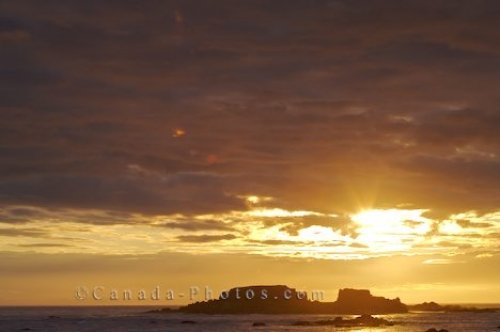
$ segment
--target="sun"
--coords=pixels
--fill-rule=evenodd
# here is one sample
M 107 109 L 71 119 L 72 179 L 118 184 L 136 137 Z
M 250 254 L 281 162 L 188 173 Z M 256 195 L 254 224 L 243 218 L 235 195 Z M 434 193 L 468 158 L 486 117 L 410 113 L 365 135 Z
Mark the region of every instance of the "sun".
M 357 240 L 376 251 L 398 251 L 408 249 L 411 243 L 417 240 L 431 230 L 432 226 L 432 221 L 422 215 L 428 210 L 422 209 L 395 209 L 375 209 L 365 210 L 351 216 L 351 220 L 355 223 L 358 236 Z
M 411 226 L 423 226 L 416 224 L 420 223 L 425 224 L 430 220 L 421 215 L 428 210 L 422 209 L 413 209 L 409 210 L 405 209 L 372 209 L 363 211 L 351 216 L 351 219 L 362 228 L 370 228 L 370 230 L 379 233 L 386 233 L 405 234 L 409 232 L 413 233 L 416 228 Z M 417 228 L 424 231 L 422 227 Z

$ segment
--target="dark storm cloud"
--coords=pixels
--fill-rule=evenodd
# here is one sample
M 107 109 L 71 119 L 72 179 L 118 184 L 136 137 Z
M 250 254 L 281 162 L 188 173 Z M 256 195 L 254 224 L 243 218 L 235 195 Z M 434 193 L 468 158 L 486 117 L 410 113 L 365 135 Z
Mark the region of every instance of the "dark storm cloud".
M 180 229 L 186 231 L 194 231 L 217 230 L 234 230 L 230 226 L 215 220 L 199 221 L 195 221 L 187 219 L 179 221 L 172 222 L 168 222 L 158 225 L 158 226 L 171 229 Z
M 32 243 L 30 244 L 21 244 L 17 245 L 18 247 L 29 248 L 50 248 L 69 247 L 74 247 L 71 245 L 60 243 Z
M 491 223 L 487 222 L 475 222 L 468 220 L 461 219 L 456 221 L 458 225 L 459 225 L 464 228 L 487 228 L 495 226 Z
M 406 161 L 403 167 L 408 170 L 413 172 L 417 178 L 421 176 L 435 181 L 435 185 L 429 184 L 419 185 L 415 182 L 414 201 L 419 201 L 423 203 L 428 199 L 433 198 L 435 203 L 444 208 L 450 210 L 457 210 L 453 207 L 459 202 L 468 207 L 487 210 L 498 207 L 498 189 L 496 185 L 500 179 L 500 163 L 496 160 L 479 160 L 460 158 L 448 158 L 425 156 L 417 156 Z
M 247 241 L 250 243 L 254 243 L 258 244 L 275 246 L 275 245 L 279 246 L 280 245 L 290 245 L 294 246 L 301 245 L 306 245 L 311 243 L 312 242 L 304 241 L 303 241 L 283 240 L 251 240 Z
M 218 183 L 218 178 L 208 174 L 176 174 L 165 178 L 151 177 L 119 177 L 71 176 L 57 175 L 24 179 L 12 179 L 3 181 L 0 187 L 4 204 L 27 204 L 60 208 L 64 207 L 77 208 L 122 210 L 127 211 L 142 211 L 149 214 L 166 214 L 181 211 L 188 214 L 202 212 L 215 212 L 243 208 L 243 204 L 240 199 L 224 194 Z
M 253 194 L 275 197 L 280 206 L 291 209 L 303 208 L 344 213 L 369 205 L 388 207 L 402 204 L 447 211 L 498 208 L 498 156 L 500 152 L 499 83 L 500 54 L 499 39 L 500 5 L 495 1 L 371 1 L 292 1 L 147 1 L 43 1 L 0 1 L 0 70 L 3 79 L 0 89 L 2 120 L 0 127 L 0 202 L 4 204 L 111 210 L 148 214 L 220 212 L 244 208 L 236 195 Z M 174 139 L 172 129 L 184 128 L 186 135 Z
M 16 224 L 20 224 L 28 222 L 33 219 L 41 218 L 47 216 L 46 210 L 38 208 L 23 206 L 19 207 L 14 206 L 10 208 L 0 208 L 0 223 Z
M 221 235 L 182 235 L 177 237 L 178 240 L 184 242 L 202 243 L 209 242 L 215 242 L 225 240 L 232 240 L 238 238 L 233 234 L 225 234 Z
M 42 237 L 47 235 L 48 234 L 44 231 L 36 229 L 27 229 L 7 228 L 8 229 L 3 228 L 1 229 L 0 230 L 0 236 L 17 237 Z

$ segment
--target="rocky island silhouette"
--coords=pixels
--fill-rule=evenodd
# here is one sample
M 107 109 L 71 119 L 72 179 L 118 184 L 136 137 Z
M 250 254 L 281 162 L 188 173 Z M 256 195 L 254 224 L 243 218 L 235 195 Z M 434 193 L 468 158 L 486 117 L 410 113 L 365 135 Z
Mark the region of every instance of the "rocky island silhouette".
M 369 289 L 359 289 L 345 288 L 338 291 L 337 299 L 333 302 L 322 302 L 309 299 L 306 294 L 284 285 L 255 286 L 235 287 L 220 295 L 218 299 L 192 303 L 175 309 L 167 308 L 151 311 L 164 313 L 173 312 L 215 314 L 327 314 L 350 315 L 376 315 L 406 313 L 410 311 L 435 311 L 448 312 L 453 311 L 486 312 L 498 311 L 494 308 L 489 309 L 469 307 L 442 305 L 432 302 L 426 302 L 414 305 L 406 305 L 398 298 L 390 299 L 379 296 L 373 296 Z
M 405 305 L 399 298 L 391 299 L 372 295 L 370 290 L 345 288 L 339 290 L 336 302 L 322 302 L 309 299 L 306 294 L 284 285 L 274 285 L 272 286 L 250 286 L 233 288 L 221 294 L 218 299 L 192 303 L 177 309 L 168 308 L 150 311 L 152 313 L 177 313 L 200 314 L 302 314 L 341 315 L 331 319 L 309 320 L 296 321 L 292 326 L 322 326 L 345 327 L 376 327 L 391 326 L 399 323 L 371 315 L 406 313 L 410 311 L 445 312 L 455 311 L 482 312 L 498 311 L 494 308 L 488 309 L 451 305 L 441 305 L 434 302 L 426 302 L 414 305 Z M 265 322 L 253 322 L 253 326 L 266 326 Z M 447 332 L 446 328 L 438 330 L 433 328 L 429 332 Z M 344 315 L 357 315 L 357 317 L 351 318 L 340 317 Z M 183 321 L 182 324 L 195 324 L 195 321 Z
M 399 298 L 389 299 L 372 295 L 369 290 L 349 289 L 339 289 L 337 300 L 333 302 L 324 302 L 309 300 L 307 295 L 285 285 L 274 285 L 272 286 L 252 286 L 232 288 L 223 297 L 222 295 L 217 299 L 189 304 L 179 308 L 177 312 L 194 313 L 217 314 L 338 314 L 360 315 L 365 314 L 373 315 L 380 314 L 405 313 L 409 311 L 407 306 L 401 302 Z

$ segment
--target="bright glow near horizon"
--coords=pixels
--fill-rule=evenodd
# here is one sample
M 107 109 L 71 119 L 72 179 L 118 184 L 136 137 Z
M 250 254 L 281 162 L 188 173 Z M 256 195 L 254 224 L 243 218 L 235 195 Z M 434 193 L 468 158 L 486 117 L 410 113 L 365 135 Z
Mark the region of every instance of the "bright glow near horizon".
M 420 239 L 420 236 L 425 234 L 431 230 L 433 221 L 421 215 L 428 210 L 422 209 L 372 209 L 370 210 L 365 210 L 351 216 L 352 221 L 357 225 L 356 229 L 359 234 L 358 241 L 366 245 L 376 252 L 403 252 L 411 249 L 411 242 Z

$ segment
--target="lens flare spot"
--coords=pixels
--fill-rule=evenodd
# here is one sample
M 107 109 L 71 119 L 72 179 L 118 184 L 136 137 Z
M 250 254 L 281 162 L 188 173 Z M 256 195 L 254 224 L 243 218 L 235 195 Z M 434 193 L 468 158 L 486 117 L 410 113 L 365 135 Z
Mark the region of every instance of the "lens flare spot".
M 186 135 L 186 131 L 184 129 L 180 128 L 174 128 L 172 131 L 172 137 L 175 138 L 180 138 Z

